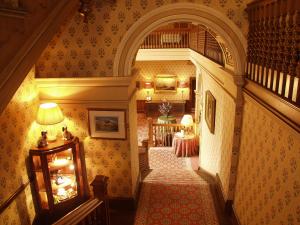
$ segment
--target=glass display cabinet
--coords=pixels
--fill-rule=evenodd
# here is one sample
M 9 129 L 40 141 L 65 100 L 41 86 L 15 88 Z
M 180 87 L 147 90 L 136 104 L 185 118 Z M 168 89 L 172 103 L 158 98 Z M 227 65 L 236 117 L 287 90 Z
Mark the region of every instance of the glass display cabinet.
M 50 142 L 46 147 L 38 148 L 32 148 L 29 153 L 32 174 L 34 178 L 34 187 L 36 196 L 37 212 L 39 214 L 45 214 L 52 215 L 54 219 L 56 214 L 58 217 L 71 210 L 88 198 L 86 174 L 85 166 L 78 138 L 76 137 L 69 141 L 59 140 L 55 142 Z

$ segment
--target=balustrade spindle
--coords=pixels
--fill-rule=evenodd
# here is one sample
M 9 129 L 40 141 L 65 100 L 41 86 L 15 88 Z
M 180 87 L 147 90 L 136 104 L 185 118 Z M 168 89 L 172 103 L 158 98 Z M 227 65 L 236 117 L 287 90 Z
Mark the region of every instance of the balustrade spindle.
M 299 0 L 263 0 L 251 2 L 247 7 L 249 23 L 247 64 L 245 69 L 247 78 L 267 89 L 282 98 L 297 106 L 300 106 L 299 93 L 299 80 L 300 30 L 300 7 Z

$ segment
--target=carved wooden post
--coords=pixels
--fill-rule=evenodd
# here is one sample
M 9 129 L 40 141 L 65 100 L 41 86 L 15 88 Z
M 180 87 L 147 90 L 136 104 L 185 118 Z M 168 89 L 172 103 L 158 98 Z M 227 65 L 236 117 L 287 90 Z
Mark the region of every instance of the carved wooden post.
M 272 24 L 271 11 L 272 9 L 271 4 L 268 4 L 267 7 L 267 22 L 266 33 L 267 31 L 266 38 L 266 52 L 265 50 L 266 58 L 266 63 L 265 74 L 264 87 L 268 88 L 268 83 L 271 77 L 270 76 L 272 70 L 271 69 L 271 59 L 269 56 L 271 55 L 271 51 L 272 43 L 271 45 L 272 38 L 271 33 L 272 35 L 271 26 L 272 28 L 271 22 Z
M 289 69 L 290 80 L 288 98 L 293 100 L 293 96 L 294 83 L 297 76 L 297 68 L 298 58 L 297 54 L 298 48 L 298 42 L 297 44 L 299 26 L 300 22 L 300 12 L 296 10 L 296 2 L 294 1 L 290 2 L 290 11 L 291 15 L 290 16 L 291 18 L 289 22 L 290 32 L 288 35 L 291 37 L 290 50 L 290 55 L 289 60 L 290 58 Z M 298 102 L 300 101 L 298 98 Z M 299 83 L 298 86 L 299 88 Z M 299 96 L 299 91 L 298 94 Z
M 149 129 L 148 132 L 148 137 L 149 135 L 148 140 L 149 140 L 148 143 L 148 148 L 153 147 L 153 120 L 150 116 L 148 119 L 148 126 L 149 124 L 148 129 Z
M 110 224 L 109 211 L 109 206 L 107 190 L 108 181 L 108 177 L 101 175 L 97 175 L 93 181 L 92 181 L 91 185 L 93 188 L 94 197 L 95 197 L 104 202 L 104 207 L 101 208 L 100 217 L 101 215 L 101 224 L 105 225 L 109 225 Z

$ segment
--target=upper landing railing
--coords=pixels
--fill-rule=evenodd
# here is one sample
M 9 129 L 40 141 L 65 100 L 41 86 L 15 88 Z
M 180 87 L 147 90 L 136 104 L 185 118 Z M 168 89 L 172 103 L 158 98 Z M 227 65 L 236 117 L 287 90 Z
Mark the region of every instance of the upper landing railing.
M 256 1 L 248 5 L 247 9 L 249 21 L 248 49 L 246 75 L 248 79 L 256 83 L 262 87 L 272 92 L 276 95 L 294 105 L 300 108 L 300 86 L 299 82 L 300 70 L 300 19 L 300 5 L 299 0 L 263 0 Z
M 162 29 L 154 31 L 147 36 L 144 41 L 140 47 L 142 49 L 154 49 L 177 48 L 189 48 L 201 54 L 219 64 L 224 66 L 223 54 L 220 46 L 213 36 L 207 31 L 202 27 L 198 26 L 194 28 L 178 29 L 180 28 L 166 29 Z

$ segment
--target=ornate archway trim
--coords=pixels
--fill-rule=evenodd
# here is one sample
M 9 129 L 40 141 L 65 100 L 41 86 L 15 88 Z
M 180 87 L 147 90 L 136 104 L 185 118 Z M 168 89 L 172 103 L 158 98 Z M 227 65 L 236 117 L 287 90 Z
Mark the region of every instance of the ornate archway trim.
M 134 24 L 130 28 L 125 34 L 118 47 L 114 61 L 113 72 L 114 76 L 132 76 L 132 65 L 137 52 L 145 37 L 154 30 L 159 27 L 168 23 L 184 21 L 188 22 L 192 22 L 203 25 L 217 33 L 224 41 L 232 53 L 234 60 L 234 67 L 233 80 L 237 87 L 237 91 L 236 112 L 234 124 L 234 132 L 232 152 L 232 157 L 234 158 L 235 164 L 230 170 L 230 181 L 229 188 L 230 192 L 227 200 L 233 199 L 236 180 L 236 172 L 238 160 L 242 120 L 241 121 L 242 114 L 243 102 L 241 97 L 242 95 L 243 78 L 246 58 L 246 39 L 236 25 L 223 14 L 209 7 L 203 5 L 192 3 L 175 3 L 160 7 L 146 14 L 142 17 Z
M 244 65 L 246 57 L 246 40 L 238 27 L 224 15 L 212 8 L 203 5 L 191 3 L 174 3 L 156 9 L 148 13 L 142 17 L 134 24 L 131 27 L 126 33 L 118 47 L 114 62 L 113 72 L 114 76 L 130 76 L 131 74 L 132 63 L 139 48 L 139 47 L 144 39 L 150 32 L 163 25 L 174 22 L 183 21 L 192 22 L 204 25 L 219 34 L 225 41 L 232 52 L 234 59 L 235 59 L 234 70 L 235 75 L 240 76 L 244 74 Z

